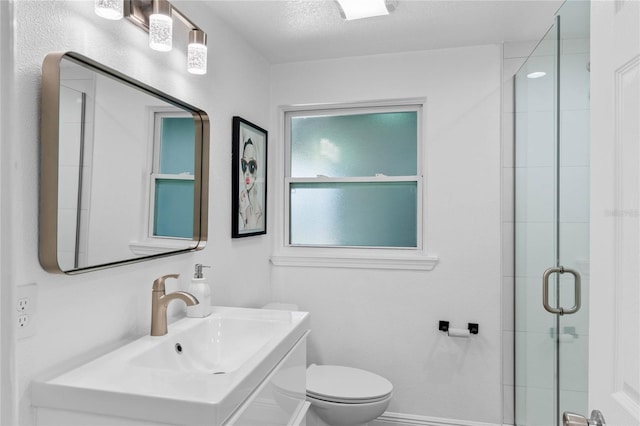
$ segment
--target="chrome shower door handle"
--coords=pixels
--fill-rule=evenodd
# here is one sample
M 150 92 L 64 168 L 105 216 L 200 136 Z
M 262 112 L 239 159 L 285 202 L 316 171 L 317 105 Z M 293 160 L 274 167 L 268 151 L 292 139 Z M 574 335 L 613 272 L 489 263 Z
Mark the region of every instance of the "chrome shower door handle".
M 565 268 L 562 266 L 549 268 L 543 272 L 543 307 L 549 312 L 553 314 L 565 315 L 566 314 L 574 314 L 581 308 L 581 280 L 580 275 L 576 270 Z M 574 306 L 569 309 L 561 307 L 556 308 L 551 306 L 549 303 L 549 277 L 555 273 L 563 274 L 566 273 L 572 274 L 574 278 Z
M 589 419 L 581 415 L 569 412 L 563 412 L 563 426 L 606 426 L 605 420 L 603 414 L 598 410 L 593 410 Z

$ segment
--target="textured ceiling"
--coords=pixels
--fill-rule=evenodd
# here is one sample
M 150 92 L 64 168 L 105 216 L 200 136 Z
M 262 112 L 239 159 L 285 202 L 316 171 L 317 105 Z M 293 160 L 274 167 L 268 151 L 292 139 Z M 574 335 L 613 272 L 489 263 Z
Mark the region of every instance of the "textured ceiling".
M 526 41 L 539 40 L 553 23 L 553 15 L 562 4 L 562 0 L 399 0 L 397 8 L 391 15 L 354 21 L 344 21 L 340 16 L 336 3 L 332 0 L 202 0 L 218 17 L 240 34 L 272 63 L 277 63 L 442 48 L 497 43 L 505 41 Z

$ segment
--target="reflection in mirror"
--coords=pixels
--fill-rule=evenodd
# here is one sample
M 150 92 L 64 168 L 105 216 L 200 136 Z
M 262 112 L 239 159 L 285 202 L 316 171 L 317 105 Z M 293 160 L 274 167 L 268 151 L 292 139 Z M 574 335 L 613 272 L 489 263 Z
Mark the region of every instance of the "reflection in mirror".
M 208 118 L 205 112 L 131 79 L 78 54 L 69 52 L 48 54 L 43 64 L 41 154 L 40 230 L 40 260 L 43 267 L 50 272 L 75 273 L 200 249 L 205 245 L 207 232 L 208 146 Z

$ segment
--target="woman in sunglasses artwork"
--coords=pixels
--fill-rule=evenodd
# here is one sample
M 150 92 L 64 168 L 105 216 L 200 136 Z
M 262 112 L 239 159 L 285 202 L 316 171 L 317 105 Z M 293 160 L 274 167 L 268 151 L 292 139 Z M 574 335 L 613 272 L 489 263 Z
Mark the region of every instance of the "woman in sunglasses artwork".
M 253 143 L 250 137 L 243 144 L 241 161 L 242 180 L 244 184 L 239 195 L 239 221 L 238 226 L 240 230 L 255 229 L 263 228 L 263 212 L 257 187 L 258 173 L 259 166 L 258 161 L 259 155 L 257 146 Z

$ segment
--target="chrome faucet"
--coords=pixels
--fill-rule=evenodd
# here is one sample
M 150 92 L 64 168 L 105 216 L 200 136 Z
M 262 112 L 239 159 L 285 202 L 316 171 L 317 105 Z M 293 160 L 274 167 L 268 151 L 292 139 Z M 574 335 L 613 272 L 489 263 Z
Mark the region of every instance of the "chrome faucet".
M 156 279 L 153 284 L 152 297 L 151 330 L 151 336 L 159 336 L 166 335 L 168 331 L 167 326 L 167 308 L 169 303 L 173 300 L 178 299 L 182 300 L 189 306 L 198 304 L 200 302 L 191 294 L 186 292 L 180 291 L 165 294 L 165 280 L 169 278 L 178 278 L 180 274 L 168 274 Z

